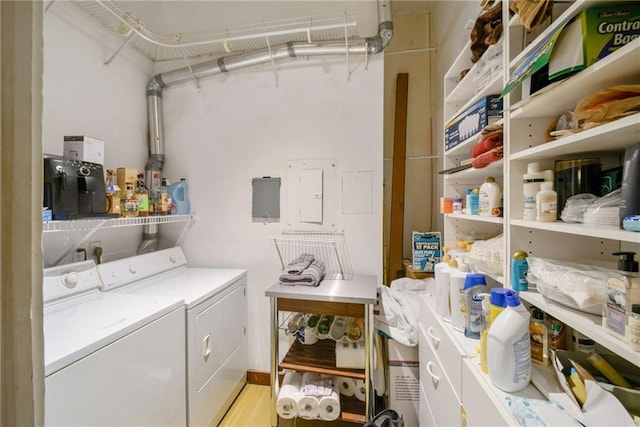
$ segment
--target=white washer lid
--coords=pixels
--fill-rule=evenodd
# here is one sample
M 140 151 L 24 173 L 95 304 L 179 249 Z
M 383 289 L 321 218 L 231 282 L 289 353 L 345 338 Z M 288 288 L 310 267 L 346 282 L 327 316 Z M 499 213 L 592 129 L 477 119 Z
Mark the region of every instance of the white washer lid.
M 184 309 L 184 302 L 178 298 L 141 296 L 117 293 L 107 293 L 96 291 L 75 298 L 71 298 L 49 304 L 44 307 L 44 343 L 45 377 L 102 348 L 119 339 L 177 309 Z
M 147 296 L 160 295 L 168 297 L 184 299 L 187 310 L 223 291 L 239 279 L 246 276 L 246 270 L 238 269 L 194 268 L 180 268 L 180 269 L 157 276 L 131 285 L 120 290 L 124 292 Z

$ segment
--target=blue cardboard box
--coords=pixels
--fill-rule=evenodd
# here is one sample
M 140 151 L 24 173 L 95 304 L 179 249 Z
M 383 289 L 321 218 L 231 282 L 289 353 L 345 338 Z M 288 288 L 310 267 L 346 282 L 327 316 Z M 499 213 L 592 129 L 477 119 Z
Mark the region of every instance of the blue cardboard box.
M 412 246 L 413 250 L 412 265 L 412 269 L 419 271 L 433 271 L 435 266 L 441 259 L 441 237 L 440 232 L 430 232 L 412 231 Z
M 500 95 L 491 95 L 481 99 L 462 113 L 445 125 L 445 150 L 451 149 L 479 132 L 489 124 L 502 118 L 503 101 Z

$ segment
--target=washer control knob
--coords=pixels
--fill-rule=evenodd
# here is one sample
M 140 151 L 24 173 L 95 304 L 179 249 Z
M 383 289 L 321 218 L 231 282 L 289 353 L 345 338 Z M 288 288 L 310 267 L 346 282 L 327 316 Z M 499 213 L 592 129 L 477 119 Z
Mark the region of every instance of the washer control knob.
M 65 273 L 62 277 L 62 282 L 66 287 L 71 288 L 75 287 L 77 284 L 79 280 L 79 276 L 77 272 L 68 272 L 70 273 Z
M 171 263 L 176 263 L 177 261 L 177 257 L 175 255 L 171 255 L 170 254 L 169 259 Z
M 130 265 L 129 270 L 131 274 L 136 274 L 137 272 L 137 268 L 135 266 L 131 266 Z

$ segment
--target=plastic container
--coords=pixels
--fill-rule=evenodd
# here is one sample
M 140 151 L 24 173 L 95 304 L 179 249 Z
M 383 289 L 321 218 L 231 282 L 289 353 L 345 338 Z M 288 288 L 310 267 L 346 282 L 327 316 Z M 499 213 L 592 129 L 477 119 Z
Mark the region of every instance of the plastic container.
M 487 357 L 490 380 L 494 386 L 506 392 L 517 392 L 527 387 L 531 378 L 531 348 L 529 331 L 530 315 L 515 293 L 509 290 L 505 295 L 507 306 L 490 327 L 487 338 Z
M 482 312 L 481 321 L 480 344 L 480 361 L 481 371 L 486 374 L 488 374 L 487 351 L 487 339 L 488 333 L 490 326 L 490 299 L 491 295 L 487 293 L 481 293 L 477 295 L 482 297 Z
M 438 315 L 440 315 L 443 320 L 449 321 L 451 320 L 449 286 L 450 275 L 453 270 L 449 265 L 451 258 L 448 254 L 449 247 L 443 248 L 444 254 L 440 263 L 437 263 L 434 267 L 434 271 L 436 302 L 436 311 Z
M 541 182 L 541 190 L 536 195 L 536 221 L 541 222 L 555 222 L 557 219 L 557 194 L 553 189 L 553 182 Z
M 527 270 L 528 270 L 527 253 L 523 251 L 518 251 L 513 254 L 511 265 L 511 286 L 514 291 L 528 291 L 528 282 L 526 276 Z
M 621 197 L 619 217 L 620 219 L 620 226 L 623 227 L 623 220 L 629 216 L 640 215 L 640 191 L 638 191 L 637 185 L 640 180 L 640 143 L 627 147 L 625 151 L 625 156 L 623 170 L 623 177 L 621 187 Z
M 491 288 L 490 293 L 490 314 L 489 323 L 492 324 L 495 320 L 499 314 L 503 312 L 506 306 L 505 295 L 508 289 L 500 288 Z
M 557 160 L 555 163 L 555 189 L 558 195 L 557 208 L 557 218 L 560 219 L 561 213 L 568 198 L 577 194 L 588 193 L 600 196 L 601 172 L 601 162 L 599 158 L 591 158 L 588 159 Z
M 638 274 L 639 267 L 638 263 L 634 258 L 635 252 L 615 252 L 613 255 L 619 256 L 618 265 L 619 273 L 611 273 L 611 277 L 607 278 L 606 285 L 606 301 L 604 305 L 602 324 L 606 331 L 628 342 L 633 342 L 636 338 L 631 336 L 633 333 L 628 330 L 629 319 L 633 316 L 632 306 L 640 304 L 640 274 Z
M 482 274 L 468 274 L 465 279 L 464 287 L 465 305 L 465 322 L 464 333 L 467 338 L 476 339 L 480 339 L 482 327 L 483 297 L 479 294 L 486 294 L 486 277 Z
M 468 204 L 467 203 L 468 213 L 471 215 L 479 215 L 479 188 L 475 188 L 471 190 L 471 195 L 470 193 Z
M 535 162 L 527 164 L 527 173 L 523 175 L 523 214 L 522 218 L 525 220 L 535 220 L 536 216 L 536 195 L 540 189 L 540 184 L 545 180 L 542 172 L 541 172 L 539 163 Z
M 485 216 L 502 217 L 502 195 L 501 190 L 494 177 L 490 176 L 489 175 L 481 186 L 479 192 L 479 216 Z
M 175 211 L 170 212 L 173 214 L 180 215 L 185 215 L 190 213 L 190 205 L 188 197 L 188 185 L 185 179 L 181 177 L 181 180 L 175 183 L 171 184 L 167 186 L 167 191 L 172 200 L 172 201 L 175 206 Z
M 531 346 L 531 362 L 546 366 L 549 364 L 549 351 L 548 347 L 549 343 L 548 329 L 544 321 L 544 313 L 538 307 L 533 307 L 531 310 L 531 319 L 529 327 Z
M 454 197 L 456 198 L 453 198 L 452 207 L 452 212 L 455 214 L 459 214 L 463 213 L 463 202 L 462 198 L 458 197 Z
M 451 316 L 451 321 L 453 328 L 464 333 L 465 324 L 464 310 L 464 285 L 466 277 L 470 274 L 466 265 L 461 263 L 459 264 L 455 259 L 450 262 L 449 266 L 452 268 L 449 281 Z

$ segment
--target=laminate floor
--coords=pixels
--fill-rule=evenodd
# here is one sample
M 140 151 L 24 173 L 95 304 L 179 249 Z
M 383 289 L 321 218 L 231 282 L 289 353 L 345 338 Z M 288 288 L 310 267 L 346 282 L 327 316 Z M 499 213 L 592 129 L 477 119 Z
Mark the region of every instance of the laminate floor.
M 270 387 L 261 385 L 247 384 L 242 390 L 225 416 L 218 426 L 221 427 L 270 427 L 271 406 Z M 331 422 L 306 420 L 296 418 L 292 420 L 280 420 L 280 427 L 349 427 L 358 426 L 358 424 L 338 421 Z

